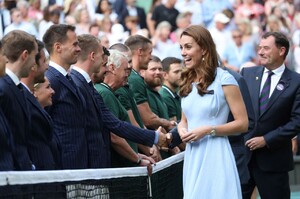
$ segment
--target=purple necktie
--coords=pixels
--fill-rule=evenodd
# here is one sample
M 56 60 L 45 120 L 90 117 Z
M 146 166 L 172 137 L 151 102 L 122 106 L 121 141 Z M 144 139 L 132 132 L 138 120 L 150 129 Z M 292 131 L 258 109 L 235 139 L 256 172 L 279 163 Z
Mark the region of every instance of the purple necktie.
M 259 105 L 260 115 L 264 112 L 268 104 L 270 92 L 271 81 L 271 77 L 274 73 L 272 71 L 268 71 L 268 76 L 263 86 L 263 88 L 260 95 L 259 100 Z

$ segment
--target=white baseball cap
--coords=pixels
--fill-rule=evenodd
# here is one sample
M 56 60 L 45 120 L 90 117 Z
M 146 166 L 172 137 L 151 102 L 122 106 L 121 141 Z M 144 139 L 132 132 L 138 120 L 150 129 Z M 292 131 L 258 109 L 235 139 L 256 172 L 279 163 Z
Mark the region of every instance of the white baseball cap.
M 214 21 L 217 22 L 224 23 L 225 24 L 229 22 L 230 20 L 226 15 L 222 13 L 219 13 L 214 16 Z

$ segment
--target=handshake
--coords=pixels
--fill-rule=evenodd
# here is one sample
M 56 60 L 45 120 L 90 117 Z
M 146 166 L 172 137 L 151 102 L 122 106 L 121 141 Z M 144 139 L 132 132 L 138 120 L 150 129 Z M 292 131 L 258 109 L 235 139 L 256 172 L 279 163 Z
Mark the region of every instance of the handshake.
M 161 127 L 160 126 L 157 130 L 158 134 L 159 132 L 159 137 L 157 145 L 159 146 L 161 150 L 166 151 L 170 150 L 169 149 L 169 145 L 171 144 L 173 138 L 171 133 L 167 133 L 165 129 Z

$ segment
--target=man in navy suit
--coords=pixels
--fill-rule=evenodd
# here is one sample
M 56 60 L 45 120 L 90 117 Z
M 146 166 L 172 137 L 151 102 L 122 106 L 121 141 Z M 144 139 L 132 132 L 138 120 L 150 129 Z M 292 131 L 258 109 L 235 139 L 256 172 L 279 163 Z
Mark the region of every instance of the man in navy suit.
M 267 32 L 262 37 L 258 50 L 259 60 L 262 66 L 244 68 L 241 73 L 244 77 L 248 86 L 253 105 L 255 116 L 255 125 L 253 130 L 245 136 L 247 146 L 251 153 L 249 163 L 250 179 L 248 187 L 249 193 L 248 199 L 256 185 L 262 199 L 290 199 L 290 192 L 288 171 L 293 170 L 293 159 L 291 139 L 300 131 L 300 75 L 290 70 L 285 66 L 284 62 L 289 50 L 289 41 L 284 34 L 277 32 Z
M 105 105 L 102 98 L 95 89 L 91 80 L 92 73 L 99 73 L 103 66 L 104 53 L 103 48 L 99 40 L 95 36 L 85 35 L 78 36 L 79 45 L 82 50 L 78 58 L 78 62 L 74 66 L 71 71 L 71 75 L 76 85 L 86 100 L 87 106 L 87 110 L 89 113 L 87 117 L 86 134 L 88 142 L 89 160 L 89 166 L 92 168 L 96 168 L 111 167 L 110 149 L 111 145 L 110 136 L 110 131 L 111 131 L 120 136 L 145 145 L 152 146 L 155 141 L 160 144 L 165 140 L 165 136 L 159 131 L 155 133 L 152 131 L 141 129 L 133 126 L 116 118 L 108 109 Z M 135 163 L 141 163 L 140 158 L 137 154 Z
M 71 65 L 76 63 L 79 54 L 81 50 L 78 44 L 77 36 L 75 32 L 75 27 L 73 26 L 62 24 L 57 25 L 53 25 L 48 29 L 44 35 L 43 40 L 50 57 L 49 67 L 45 74 L 55 92 L 55 94 L 52 99 L 53 104 L 49 107 L 46 107 L 46 110 L 53 120 L 54 132 L 58 138 L 61 146 L 61 160 L 63 169 L 83 169 L 88 168 L 88 142 L 85 129 L 86 125 L 86 102 L 85 100 L 77 88 L 68 72 Z
M 13 145 L 11 133 L 5 116 L 1 108 L 0 109 L 0 144 L 1 148 L 0 153 L 0 171 L 7 171 L 12 170 L 14 169 L 13 160 L 12 149 L 13 151 Z M 0 40 L 0 78 L 4 76 L 5 72 L 5 65 L 6 61 L 5 58 L 2 53 L 2 43 Z M 0 93 L 0 104 L 2 97 L 2 93 Z
M 36 62 L 31 71 L 28 77 L 22 78 L 21 81 L 24 87 L 24 91 L 29 107 L 31 111 L 31 128 L 30 132 L 27 136 L 28 150 L 30 157 L 36 168 L 36 170 L 51 170 L 59 168 L 58 157 L 54 156 L 58 154 L 57 144 L 53 136 L 53 126 L 51 118 L 39 103 L 33 94 L 34 90 L 34 85 L 36 84 L 45 82 L 44 74 L 48 67 L 44 50 L 44 43 L 38 40 L 38 53 L 36 56 Z
M 30 128 L 30 111 L 24 95 L 24 92 L 20 83 L 20 78 L 28 76 L 31 69 L 35 62 L 35 56 L 37 53 L 37 44 L 34 37 L 23 31 L 16 30 L 9 33 L 2 38 L 3 46 L 3 53 L 6 57 L 8 61 L 6 64 L 6 75 L 0 79 L 0 93 L 2 94 L 0 107 L 5 115 L 12 134 L 14 145 L 14 151 L 13 153 L 15 161 L 15 170 L 30 170 L 34 169 L 34 164 L 33 166 L 28 151 L 26 137 L 28 135 Z

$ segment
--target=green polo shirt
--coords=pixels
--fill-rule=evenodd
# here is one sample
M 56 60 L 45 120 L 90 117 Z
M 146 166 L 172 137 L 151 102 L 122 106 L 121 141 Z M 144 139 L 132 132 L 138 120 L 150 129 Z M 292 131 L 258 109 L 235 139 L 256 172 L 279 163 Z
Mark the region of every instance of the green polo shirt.
M 181 100 L 178 94 L 171 91 L 167 86 L 163 85 L 159 92 L 163 99 L 166 105 L 168 110 L 168 114 L 170 118 L 176 116 L 177 120 L 180 121 L 181 119 Z
M 104 102 L 111 112 L 118 118 L 123 121 L 129 122 L 130 124 L 130 120 L 126 110 L 119 101 L 117 97 L 115 95 L 113 91 L 107 84 L 103 83 L 99 84 L 96 84 L 95 87 L 96 89 L 102 97 L 104 101 Z M 119 155 L 118 153 L 113 150 L 112 151 L 112 167 L 125 167 L 136 166 L 135 164 Z M 127 141 L 128 143 L 131 147 L 137 154 L 138 151 L 137 144 L 128 140 Z
M 163 99 L 159 93 L 159 92 L 156 91 L 152 89 L 147 86 L 148 99 L 148 103 L 153 113 L 155 113 L 158 117 L 163 118 L 169 120 L 168 111 L 167 107 L 163 100 Z
M 141 77 L 139 73 L 132 69 L 131 73 L 128 79 L 128 82 L 130 90 L 132 91 L 134 95 L 134 99 L 135 99 L 137 105 L 141 104 L 147 101 L 147 92 L 146 85 L 142 76 Z
M 115 95 L 126 110 L 131 110 L 135 118 L 135 119 L 141 128 L 144 128 L 144 125 L 138 109 L 132 92 L 130 89 L 128 84 L 120 88 L 115 91 Z
M 158 117 L 163 118 L 169 120 L 168 111 L 167 107 L 163 100 L 163 99 L 158 92 L 154 90 L 147 86 L 148 102 L 149 105 L 153 113 L 155 113 Z M 169 153 L 162 151 L 160 151 L 161 155 L 162 158 L 165 159 L 171 156 Z

